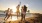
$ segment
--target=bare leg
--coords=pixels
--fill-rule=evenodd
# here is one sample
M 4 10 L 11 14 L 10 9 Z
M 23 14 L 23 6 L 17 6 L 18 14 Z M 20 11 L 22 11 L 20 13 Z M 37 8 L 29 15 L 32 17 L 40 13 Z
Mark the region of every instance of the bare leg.
M 4 21 L 5 19 L 7 16 L 9 14 L 6 14 L 6 17 L 5 16 Z
M 17 20 L 18 18 L 18 12 L 17 14 Z
M 6 20 L 11 16 L 9 14 Z
M 24 16 L 24 22 L 25 20 L 25 14 Z
M 23 19 L 23 14 L 21 14 L 21 22 Z

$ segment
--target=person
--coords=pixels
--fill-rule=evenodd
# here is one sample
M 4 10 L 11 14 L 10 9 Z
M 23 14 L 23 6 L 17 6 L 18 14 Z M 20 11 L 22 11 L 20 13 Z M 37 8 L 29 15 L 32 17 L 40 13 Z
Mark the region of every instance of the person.
M 27 7 L 24 5 L 21 10 L 21 22 L 24 18 L 25 21 L 26 10 L 27 12 Z
M 10 14 L 12 20 L 12 13 L 13 13 L 12 9 L 10 9 Z
M 4 21 L 7 16 L 8 17 L 10 10 L 10 8 L 9 8 L 5 11 L 6 13 L 6 17 L 5 16 Z
M 19 4 L 16 8 L 17 8 L 16 12 L 17 14 L 17 18 L 18 20 L 18 16 L 20 13 L 19 8 L 20 6 Z
M 10 9 L 10 11 L 8 15 L 7 20 L 11 15 L 11 20 L 12 18 L 12 9 Z

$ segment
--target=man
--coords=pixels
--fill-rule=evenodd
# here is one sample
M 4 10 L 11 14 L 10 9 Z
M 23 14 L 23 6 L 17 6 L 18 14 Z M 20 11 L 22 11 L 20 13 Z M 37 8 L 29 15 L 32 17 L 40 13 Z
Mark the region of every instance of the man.
M 10 9 L 7 19 L 11 16 L 11 20 L 12 18 L 12 13 L 13 13 L 12 9 Z
M 10 12 L 10 8 L 9 8 L 5 11 L 6 13 L 6 17 L 5 18 L 7 18 L 8 17 Z M 4 20 L 5 20 L 6 19 L 4 19 Z
M 21 22 L 24 18 L 25 21 L 26 10 L 27 12 L 27 7 L 24 5 L 21 10 Z

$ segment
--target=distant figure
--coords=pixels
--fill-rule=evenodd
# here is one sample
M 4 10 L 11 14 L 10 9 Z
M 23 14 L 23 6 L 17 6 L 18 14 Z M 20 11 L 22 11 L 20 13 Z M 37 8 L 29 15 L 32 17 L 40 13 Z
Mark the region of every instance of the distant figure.
M 24 5 L 21 10 L 21 22 L 24 18 L 25 21 L 26 10 L 27 12 L 27 7 Z
M 9 16 L 10 10 L 10 9 L 9 7 L 6 11 L 6 17 L 5 18 Z M 5 20 L 5 19 L 4 18 L 4 20 Z

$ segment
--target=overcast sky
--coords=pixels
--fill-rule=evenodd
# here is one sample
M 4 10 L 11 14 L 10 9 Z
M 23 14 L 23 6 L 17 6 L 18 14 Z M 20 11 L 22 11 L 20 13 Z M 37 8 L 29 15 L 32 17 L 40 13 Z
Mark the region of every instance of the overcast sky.
M 42 13 L 42 0 L 4 0 L 0 0 L 0 10 L 6 10 L 8 8 L 12 8 L 13 6 L 17 6 L 19 3 L 21 1 L 21 5 L 25 5 L 24 4 L 27 6 L 31 13 Z

